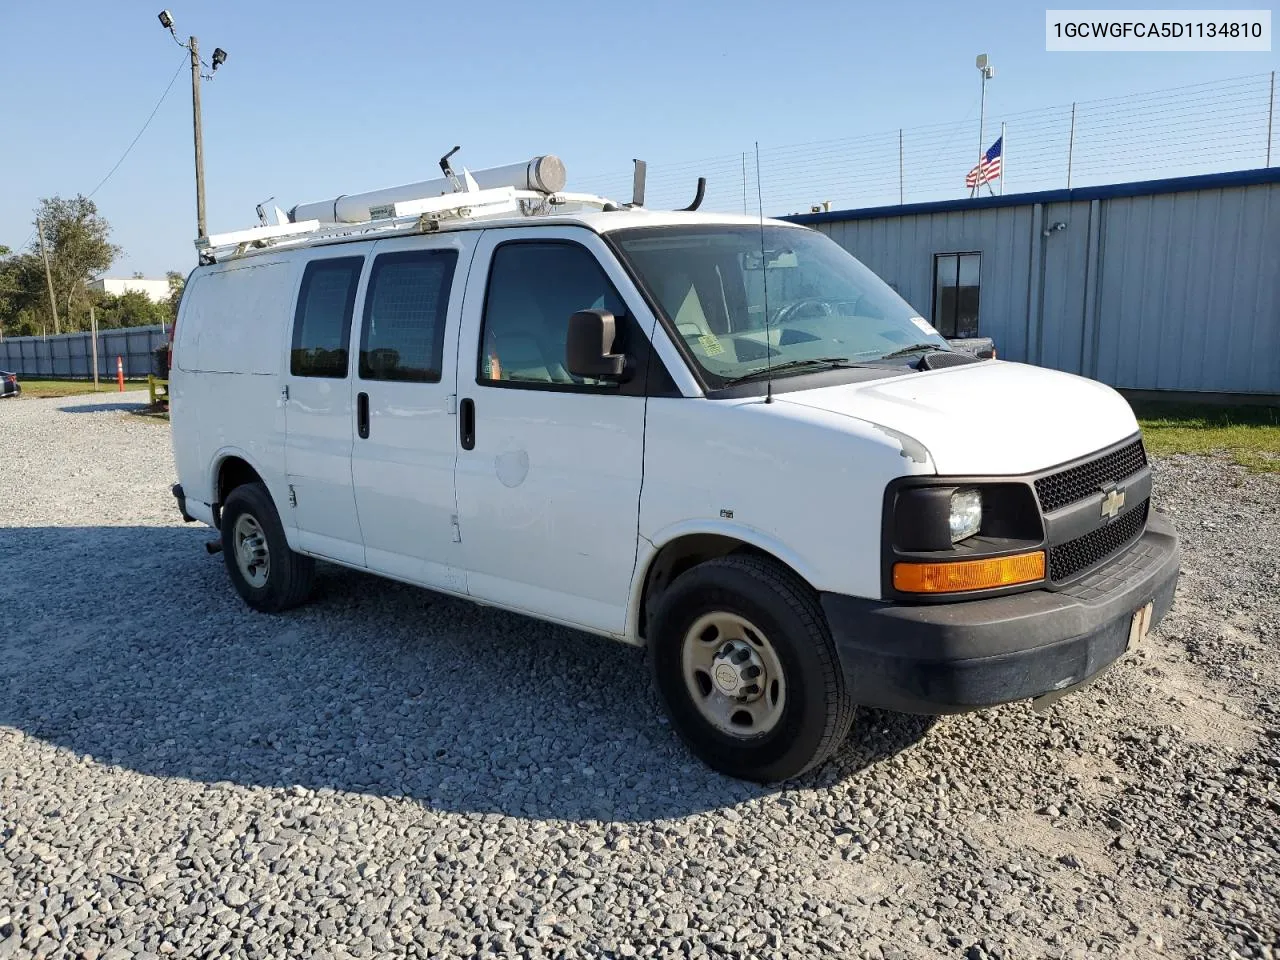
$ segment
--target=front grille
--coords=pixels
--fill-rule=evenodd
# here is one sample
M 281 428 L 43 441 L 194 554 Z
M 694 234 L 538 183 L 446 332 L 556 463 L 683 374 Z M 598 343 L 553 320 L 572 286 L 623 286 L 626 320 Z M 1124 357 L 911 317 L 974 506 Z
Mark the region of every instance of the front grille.
M 1133 475 L 1148 464 L 1142 441 L 1138 439 L 1127 445 L 1088 462 L 1036 480 L 1035 487 L 1043 512 L 1049 513 L 1098 493 L 1105 484 L 1117 482 Z
M 1107 525 L 1075 539 L 1049 548 L 1049 576 L 1052 581 L 1061 582 L 1081 571 L 1096 565 L 1141 535 L 1145 527 L 1149 508 L 1149 498 L 1129 512 Z

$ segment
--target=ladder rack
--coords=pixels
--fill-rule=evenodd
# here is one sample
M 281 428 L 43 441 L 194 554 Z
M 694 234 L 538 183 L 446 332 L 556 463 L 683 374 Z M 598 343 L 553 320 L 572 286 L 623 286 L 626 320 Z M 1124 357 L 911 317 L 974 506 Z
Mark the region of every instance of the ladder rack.
M 339 242 L 357 237 L 373 238 L 434 232 L 450 222 L 479 221 L 501 217 L 552 215 L 571 205 L 602 210 L 620 208 L 613 202 L 597 195 L 564 192 L 548 193 L 532 190 L 519 190 L 511 186 L 477 189 L 471 180 L 463 191 L 371 207 L 371 220 L 353 223 L 322 223 L 318 220 L 280 223 L 198 238 L 195 242 L 201 264 L 223 262 L 273 251 Z

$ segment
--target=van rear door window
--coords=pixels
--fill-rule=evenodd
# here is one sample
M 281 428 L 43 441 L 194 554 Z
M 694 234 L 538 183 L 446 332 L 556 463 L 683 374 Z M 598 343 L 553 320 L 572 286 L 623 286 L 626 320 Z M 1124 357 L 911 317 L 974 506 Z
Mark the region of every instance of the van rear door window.
M 375 258 L 366 295 L 360 349 L 359 372 L 362 379 L 428 382 L 440 382 L 447 305 L 457 258 L 455 250 L 418 250 L 383 254 Z
M 302 281 L 295 316 L 291 356 L 291 373 L 296 376 L 309 377 L 344 378 L 348 370 L 348 346 L 356 289 L 364 261 L 361 256 L 313 261 L 306 266 Z

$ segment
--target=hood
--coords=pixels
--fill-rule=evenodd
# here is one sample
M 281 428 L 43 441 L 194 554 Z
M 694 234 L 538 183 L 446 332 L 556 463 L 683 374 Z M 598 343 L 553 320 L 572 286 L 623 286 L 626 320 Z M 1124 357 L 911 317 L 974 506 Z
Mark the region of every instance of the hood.
M 1018 363 L 993 360 L 883 380 L 856 383 L 775 395 L 775 401 L 818 409 L 861 420 L 912 438 L 927 449 L 938 474 L 1009 475 L 1041 470 L 1088 454 L 1129 437 L 1139 430 L 1133 412 L 1122 396 L 1108 386 L 1078 376 Z

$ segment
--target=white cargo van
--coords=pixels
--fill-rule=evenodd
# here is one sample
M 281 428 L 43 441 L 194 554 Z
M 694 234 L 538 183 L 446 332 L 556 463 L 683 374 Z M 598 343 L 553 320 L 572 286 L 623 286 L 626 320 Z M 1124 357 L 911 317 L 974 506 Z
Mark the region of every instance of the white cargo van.
M 855 703 L 933 715 L 1061 694 L 1092 678 L 1140 641 L 1171 605 L 1180 561 L 1175 532 L 1151 502 L 1151 473 L 1133 412 L 1113 389 L 1076 376 L 958 353 L 887 285 L 824 235 L 789 223 L 692 212 L 662 212 L 571 194 L 535 175 L 540 157 L 509 184 L 467 175 L 411 190 L 299 207 L 277 224 L 208 239 L 180 303 L 170 383 L 179 511 L 218 530 L 231 583 L 252 608 L 278 613 L 306 599 L 318 558 L 645 647 L 673 726 L 702 760 L 728 774 L 771 782 L 819 764 L 847 735 Z

